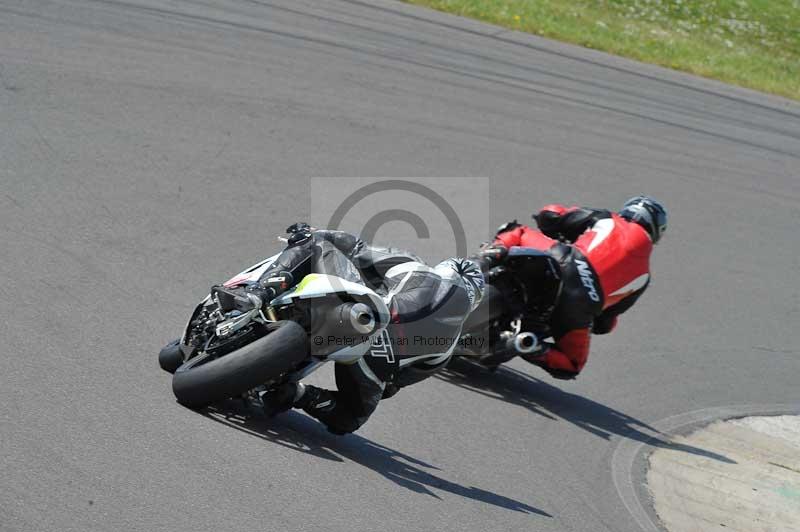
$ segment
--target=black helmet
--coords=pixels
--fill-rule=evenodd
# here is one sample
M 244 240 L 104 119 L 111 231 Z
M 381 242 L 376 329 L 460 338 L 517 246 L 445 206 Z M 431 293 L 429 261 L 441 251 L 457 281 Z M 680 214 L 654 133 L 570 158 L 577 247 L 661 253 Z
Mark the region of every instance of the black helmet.
M 653 244 L 657 243 L 667 228 L 667 213 L 664 207 L 652 197 L 642 195 L 633 197 L 625 202 L 622 209 L 618 214 L 623 218 L 629 221 L 637 223 L 645 229 L 650 236 Z

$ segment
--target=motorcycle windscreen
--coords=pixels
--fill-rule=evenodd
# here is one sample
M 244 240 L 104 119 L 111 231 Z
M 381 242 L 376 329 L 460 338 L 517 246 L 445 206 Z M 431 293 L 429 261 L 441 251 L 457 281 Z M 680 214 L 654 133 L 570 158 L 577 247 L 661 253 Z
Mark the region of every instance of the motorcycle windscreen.
M 277 258 L 280 254 L 280 252 L 256 264 L 234 276 L 222 285 L 226 287 L 230 287 L 242 284 L 246 284 L 252 282 L 256 282 L 261 276 Z

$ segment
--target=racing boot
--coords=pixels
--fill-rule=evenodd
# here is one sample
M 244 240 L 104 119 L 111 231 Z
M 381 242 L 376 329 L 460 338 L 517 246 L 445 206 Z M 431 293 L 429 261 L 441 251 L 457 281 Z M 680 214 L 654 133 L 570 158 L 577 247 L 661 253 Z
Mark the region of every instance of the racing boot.
M 262 401 L 265 415 L 271 418 L 292 408 L 301 408 L 314 417 L 316 413 L 324 413 L 333 409 L 336 404 L 335 396 L 329 391 L 310 385 L 289 382 L 282 384 L 276 389 L 262 393 L 260 397 Z
M 523 360 L 544 370 L 554 378 L 561 380 L 573 380 L 577 377 L 578 373 L 549 367 L 546 362 L 546 352 L 538 353 L 525 354 L 519 355 Z

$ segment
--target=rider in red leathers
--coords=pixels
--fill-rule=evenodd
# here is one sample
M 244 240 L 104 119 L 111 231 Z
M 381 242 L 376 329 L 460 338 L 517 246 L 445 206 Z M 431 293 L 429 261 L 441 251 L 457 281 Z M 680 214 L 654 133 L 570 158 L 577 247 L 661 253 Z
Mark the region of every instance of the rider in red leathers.
M 627 200 L 619 214 L 606 210 L 549 205 L 533 216 L 540 230 L 512 222 L 501 227 L 493 244 L 481 253 L 484 268 L 499 264 L 511 246 L 532 248 L 545 252 L 557 259 L 561 266 L 562 287 L 549 320 L 550 331 L 555 344 L 542 344 L 542 350 L 522 357 L 560 378 L 573 378 L 582 370 L 588 358 L 591 334 L 606 334 L 614 329 L 619 315 L 631 307 L 648 286 L 650 279 L 649 259 L 654 245 L 666 230 L 667 215 L 662 205 L 649 196 L 638 196 Z

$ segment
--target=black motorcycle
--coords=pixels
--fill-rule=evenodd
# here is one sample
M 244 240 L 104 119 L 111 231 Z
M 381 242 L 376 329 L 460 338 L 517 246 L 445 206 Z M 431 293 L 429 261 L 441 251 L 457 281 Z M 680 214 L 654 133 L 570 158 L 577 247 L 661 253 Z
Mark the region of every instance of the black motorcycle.
M 560 265 L 554 257 L 535 249 L 520 247 L 511 247 L 502 264 L 486 272 L 486 287 L 482 301 L 467 320 L 463 328 L 458 355 L 467 357 L 492 370 L 519 355 L 524 356 L 538 351 L 542 341 L 550 336 L 550 318 L 562 286 Z

